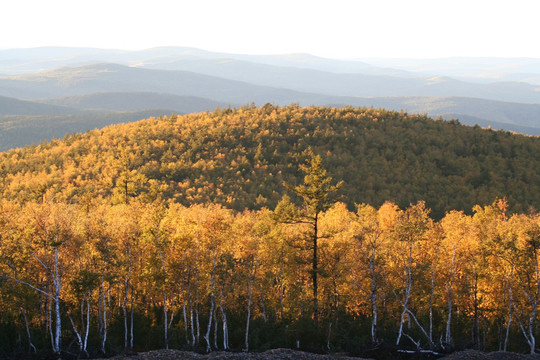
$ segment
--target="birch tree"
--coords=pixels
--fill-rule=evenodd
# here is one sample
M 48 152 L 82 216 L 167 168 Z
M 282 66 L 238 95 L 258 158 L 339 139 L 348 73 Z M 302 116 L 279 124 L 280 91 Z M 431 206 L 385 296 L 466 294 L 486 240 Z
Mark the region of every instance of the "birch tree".
M 355 222 L 357 223 L 358 231 L 355 237 L 354 249 L 356 261 L 354 268 L 354 274 L 352 280 L 356 287 L 360 289 L 364 296 L 368 296 L 371 309 L 371 342 L 376 345 L 379 341 L 377 334 L 377 329 L 379 314 L 377 303 L 378 301 L 379 291 L 383 277 L 383 269 L 381 265 L 381 261 L 384 255 L 383 249 L 385 238 L 385 234 L 393 224 L 397 215 L 397 205 L 386 202 L 377 210 L 369 205 L 362 204 L 357 206 L 357 211 L 355 215 Z
M 53 352 L 59 354 L 61 350 L 62 322 L 61 306 L 63 291 L 63 280 L 69 264 L 66 260 L 65 251 L 72 246 L 74 235 L 71 230 L 73 220 L 71 216 L 72 212 L 69 206 L 54 203 L 47 199 L 42 204 L 30 203 L 26 204 L 22 211 L 19 225 L 23 227 L 21 231 L 20 241 L 24 241 L 24 245 L 20 250 L 27 265 L 23 266 L 7 261 L 7 266 L 12 270 L 7 276 L 21 285 L 29 287 L 47 298 L 52 304 L 50 311 L 54 313 L 54 330 L 51 323 L 51 343 Z M 44 278 L 44 282 L 36 281 L 31 269 Z M 52 313 L 50 317 L 52 323 Z
M 520 329 L 529 346 L 531 355 L 536 352 L 536 329 L 538 308 L 540 303 L 540 262 L 539 258 L 540 246 L 540 216 L 530 217 L 523 215 L 514 215 L 510 220 L 511 225 L 515 232 L 516 236 L 516 242 L 512 259 L 517 280 L 518 288 L 522 301 L 521 307 L 514 301 L 513 306 Z
M 137 219 L 140 215 L 141 208 L 139 203 L 133 202 L 132 203 L 115 205 L 108 214 L 107 223 L 110 228 L 108 231 L 111 237 L 111 246 L 114 247 L 117 258 L 117 267 L 115 271 L 118 278 L 118 294 L 121 299 L 121 306 L 123 315 L 124 331 L 124 350 L 131 351 L 134 345 L 134 318 L 136 289 L 138 278 L 140 274 L 140 248 L 141 230 Z
M 400 212 L 397 219 L 394 232 L 395 240 L 395 247 L 393 250 L 395 254 L 394 262 L 396 266 L 396 277 L 397 283 L 392 286 L 395 296 L 402 308 L 396 345 L 399 345 L 402 337 L 406 336 L 418 347 L 420 347 L 420 340 L 414 340 L 411 335 L 404 331 L 404 325 L 407 317 L 411 318 L 428 342 L 431 349 L 434 347 L 433 339 L 431 339 L 428 332 L 418 319 L 412 307 L 411 303 L 413 290 L 413 285 L 420 285 L 425 279 L 419 278 L 419 259 L 416 258 L 417 254 L 418 244 L 423 238 L 429 226 L 428 209 L 426 209 L 424 202 L 419 202 L 415 205 L 412 205 L 405 210 Z

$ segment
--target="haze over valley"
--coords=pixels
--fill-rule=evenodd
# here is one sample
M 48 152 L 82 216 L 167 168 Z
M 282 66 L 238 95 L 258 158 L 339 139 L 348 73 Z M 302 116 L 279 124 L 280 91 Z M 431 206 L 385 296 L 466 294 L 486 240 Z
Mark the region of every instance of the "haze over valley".
M 237 107 L 247 104 L 263 105 L 267 103 L 282 105 L 297 103 L 302 106 L 315 105 L 370 107 L 424 114 L 445 120 L 456 119 L 463 124 L 501 129 L 531 135 L 540 135 L 540 59 L 461 58 L 421 60 L 394 59 L 337 60 L 302 54 L 270 55 L 266 56 L 212 52 L 193 48 L 177 47 L 161 47 L 137 51 L 58 47 L 0 50 L 0 141 L 1 151 L 114 123 L 141 120 L 144 116 L 178 114 L 212 110 L 218 107 Z

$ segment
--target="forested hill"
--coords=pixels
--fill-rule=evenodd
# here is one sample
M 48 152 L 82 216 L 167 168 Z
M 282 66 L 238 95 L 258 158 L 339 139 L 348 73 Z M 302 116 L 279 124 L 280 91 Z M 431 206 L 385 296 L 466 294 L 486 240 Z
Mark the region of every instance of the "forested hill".
M 234 209 L 274 207 L 286 191 L 282 182 L 294 184 L 302 181 L 298 166 L 305 161 L 308 146 L 321 156 L 329 173 L 336 181 L 344 180 L 339 199 L 352 206 L 356 203 L 367 203 L 378 206 L 388 199 L 403 207 L 423 199 L 436 217 L 442 217 L 446 211 L 453 209 L 470 211 L 475 204 L 491 204 L 495 198 L 507 196 L 511 211 L 525 212 L 540 205 L 540 138 L 465 126 L 455 122 L 438 121 L 423 116 L 377 109 L 355 108 L 301 107 L 294 105 L 283 107 L 267 105 L 263 107 L 247 106 L 237 110 L 220 109 L 213 112 L 167 117 L 114 126 L 0 154 L 0 193 L 3 198 L 24 200 L 41 198 L 46 194 L 57 199 L 82 202 L 97 196 L 110 197 L 113 202 L 123 202 L 137 196 L 149 201 L 161 197 L 185 204 L 210 202 L 223 204 Z

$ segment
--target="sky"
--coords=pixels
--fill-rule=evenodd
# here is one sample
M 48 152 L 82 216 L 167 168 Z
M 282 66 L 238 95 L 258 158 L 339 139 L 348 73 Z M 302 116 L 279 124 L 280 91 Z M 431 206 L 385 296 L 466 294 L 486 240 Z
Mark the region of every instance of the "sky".
M 2 2 L 0 18 L 0 49 L 47 46 L 89 47 L 137 50 L 160 46 L 182 46 L 229 53 L 264 54 L 307 53 L 328 58 L 355 59 L 379 57 L 386 58 L 435 58 L 460 56 L 483 57 L 540 57 L 539 35 L 540 31 L 540 0 L 368 0 L 150 0 L 7 0 Z

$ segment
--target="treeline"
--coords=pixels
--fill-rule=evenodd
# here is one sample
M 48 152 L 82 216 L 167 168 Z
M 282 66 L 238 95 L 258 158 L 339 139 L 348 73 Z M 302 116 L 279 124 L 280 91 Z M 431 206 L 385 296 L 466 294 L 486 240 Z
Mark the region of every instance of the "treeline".
M 501 199 L 488 206 L 475 206 L 473 216 L 452 210 L 439 221 L 432 220 L 423 201 L 402 209 L 389 201 L 377 208 L 362 203 L 352 212 L 340 201 L 317 214 L 318 266 L 313 268 L 313 223 L 289 214 L 305 214 L 311 203 L 294 206 L 286 196 L 274 211 L 266 209 L 238 212 L 216 204 L 184 206 L 173 202 L 143 203 L 139 201 L 113 205 L 99 200 L 82 205 L 50 201 L 20 203 L 2 200 L 0 206 L 1 261 L 0 294 L 0 344 L 3 355 L 19 352 L 65 351 L 83 356 L 159 348 L 257 350 L 288 347 L 319 351 L 359 351 L 364 346 L 389 343 L 406 348 L 446 351 L 467 347 L 489 350 L 535 351 L 538 331 L 540 219 L 538 214 L 507 214 L 507 203 Z M 317 291 L 314 296 L 314 270 L 317 275 Z
M 425 116 L 376 109 L 358 108 L 301 107 L 293 105 L 285 107 L 267 105 L 263 107 L 248 106 L 238 109 L 218 109 L 214 112 L 158 118 L 67 136 L 62 140 L 57 140 L 0 154 L 0 196 L 14 200 L 38 200 L 46 195 L 59 201 L 83 203 L 93 197 L 111 198 L 122 203 L 125 196 L 147 202 L 160 198 L 171 199 L 186 206 L 196 203 L 218 203 L 235 210 L 274 208 L 283 196 L 283 181 L 293 184 L 302 182 L 297 169 L 305 159 L 304 152 L 308 147 L 324 157 L 326 166 L 335 179 L 345 181 L 341 191 L 349 209 L 362 202 L 378 207 L 386 201 L 392 201 L 402 208 L 422 200 L 432 209 L 432 216 L 440 220 L 448 210 L 464 210 L 468 215 L 475 204 L 489 205 L 494 198 L 506 196 L 513 212 L 528 212 L 531 207 L 540 209 L 540 138 L 459 125 L 457 121 L 436 121 Z

